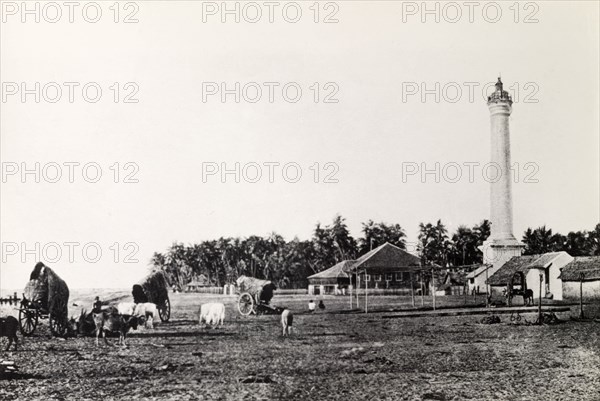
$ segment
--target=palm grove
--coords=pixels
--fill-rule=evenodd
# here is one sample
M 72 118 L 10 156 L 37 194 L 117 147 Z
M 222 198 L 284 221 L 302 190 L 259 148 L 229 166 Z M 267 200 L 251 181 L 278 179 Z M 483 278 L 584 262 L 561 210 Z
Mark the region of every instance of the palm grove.
M 472 227 L 460 226 L 450 235 L 444 224 L 439 220 L 435 223 L 420 224 L 417 244 L 407 244 L 404 229 L 398 224 L 377 223 L 371 220 L 362 223 L 361 238 L 355 239 L 350 233 L 343 217 L 338 215 L 329 226 L 317 223 L 310 240 L 301 240 L 296 237 L 288 242 L 280 235 L 274 232 L 265 237 L 253 235 L 246 238 L 221 238 L 188 245 L 175 243 L 163 253 L 154 253 L 151 261 L 152 269 L 164 271 L 170 283 L 180 288 L 201 275 L 205 276 L 211 285 L 219 286 L 234 282 L 241 274 L 271 280 L 281 288 L 306 288 L 308 276 L 328 268 L 341 261 L 354 259 L 386 242 L 418 253 L 424 264 L 435 264 L 446 267 L 467 266 L 482 263 L 482 253 L 478 248 L 490 234 L 490 223 L 486 220 Z M 543 226 L 535 229 L 527 228 L 521 241 L 525 244 L 524 254 L 537 254 L 556 251 L 567 251 L 571 256 L 600 255 L 600 223 L 591 231 L 570 232 L 565 236 Z

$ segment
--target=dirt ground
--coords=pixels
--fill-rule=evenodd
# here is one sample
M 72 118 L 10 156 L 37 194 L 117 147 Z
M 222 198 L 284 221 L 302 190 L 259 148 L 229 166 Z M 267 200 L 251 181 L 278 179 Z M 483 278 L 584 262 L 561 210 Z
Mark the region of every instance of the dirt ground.
M 235 299 L 197 294 L 171 294 L 172 314 L 170 322 L 131 332 L 126 348 L 103 345 L 96 347 L 94 338 L 52 338 L 48 336 L 47 321 L 43 321 L 33 337 L 26 338 L 18 351 L 3 352 L 7 339 L 0 339 L 0 358 L 15 361 L 20 370 L 20 376 L 0 379 L 0 400 L 306 400 L 600 400 L 600 323 L 572 321 L 567 312 L 558 316 L 565 322 L 557 325 L 531 326 L 523 323 L 535 320 L 535 315 L 524 315 L 519 325 L 511 323 L 509 315 L 500 315 L 501 324 L 485 325 L 480 323 L 482 316 L 432 317 L 383 319 L 384 313 L 335 313 L 349 307 L 348 297 L 324 297 L 328 309 L 312 314 L 305 313 L 308 296 L 283 296 L 274 298 L 273 304 L 287 307 L 296 312 L 293 336 L 282 339 L 279 316 L 242 317 L 236 310 Z M 199 325 L 197 313 L 200 304 L 217 300 L 224 302 L 227 308 L 226 325 L 215 329 Z M 369 308 L 410 307 L 410 297 L 373 297 Z M 71 303 L 90 306 L 95 292 L 71 296 Z M 126 292 L 104 292 L 102 296 L 115 302 L 129 299 Z M 587 305 L 586 313 L 600 319 L 600 305 Z M 464 302 L 462 297 L 445 297 L 441 302 L 448 305 Z M 77 314 L 81 308 L 72 306 L 72 313 Z

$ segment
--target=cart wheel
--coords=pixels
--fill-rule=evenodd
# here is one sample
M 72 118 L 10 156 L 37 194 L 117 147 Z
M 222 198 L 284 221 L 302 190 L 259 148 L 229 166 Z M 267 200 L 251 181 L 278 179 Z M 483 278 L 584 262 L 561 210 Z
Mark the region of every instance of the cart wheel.
M 37 310 L 33 309 L 20 309 L 19 312 L 19 325 L 21 333 L 25 336 L 31 336 L 35 330 L 37 326 L 38 322 L 38 315 Z
M 164 300 L 163 304 L 158 310 L 159 316 L 162 322 L 166 322 L 169 320 L 170 316 L 170 302 L 168 298 Z
M 250 294 L 248 293 L 244 293 L 240 295 L 238 302 L 238 306 L 239 312 L 243 315 L 247 316 L 254 312 L 255 314 L 256 312 L 254 309 L 254 300 Z
M 62 319 L 57 319 L 50 315 L 49 318 L 49 324 L 51 332 L 53 335 L 62 337 L 66 335 L 67 330 L 67 326 L 66 322 Z

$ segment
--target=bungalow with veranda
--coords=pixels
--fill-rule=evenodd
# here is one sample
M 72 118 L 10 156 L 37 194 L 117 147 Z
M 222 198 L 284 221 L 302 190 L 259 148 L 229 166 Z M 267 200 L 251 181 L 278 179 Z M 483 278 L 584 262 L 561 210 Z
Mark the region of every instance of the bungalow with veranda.
M 409 294 L 411 289 L 420 286 L 421 274 L 421 259 L 396 246 L 386 242 L 386 243 L 366 253 L 356 260 L 343 261 L 328 269 L 308 277 L 309 285 L 308 292 L 315 295 L 322 294 L 339 294 L 341 289 L 349 289 L 358 285 L 362 288 L 385 289 L 406 289 Z
M 353 262 L 352 268 L 353 274 L 359 277 L 358 281 L 361 288 L 388 289 L 407 289 L 419 287 L 421 279 L 421 259 L 417 256 L 410 253 L 396 246 L 386 242 L 386 243 L 366 253 Z

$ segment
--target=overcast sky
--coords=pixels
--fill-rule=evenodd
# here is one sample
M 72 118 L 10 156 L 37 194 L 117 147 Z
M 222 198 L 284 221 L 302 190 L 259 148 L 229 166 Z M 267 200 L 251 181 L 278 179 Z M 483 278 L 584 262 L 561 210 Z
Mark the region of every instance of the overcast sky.
M 40 23 L 21 11 L 21 2 L 3 2 L 1 33 L 1 150 L 2 168 L 1 227 L 2 255 L 0 288 L 23 288 L 38 258 L 56 270 L 71 287 L 128 287 L 144 276 L 153 251 L 163 251 L 173 242 L 193 243 L 220 237 L 266 235 L 273 231 L 289 238 L 309 239 L 316 223 L 329 224 L 337 213 L 345 217 L 353 236 L 360 237 L 361 223 L 369 219 L 401 224 L 411 242 L 416 240 L 419 223 L 441 219 L 451 230 L 489 218 L 489 184 L 482 173 L 490 154 L 490 122 L 483 87 L 496 81 L 498 73 L 515 98 L 510 124 L 514 171 L 514 234 L 519 240 L 527 227 L 547 226 L 562 233 L 593 228 L 599 221 L 599 2 L 537 2 L 510 9 L 512 2 L 493 4 L 481 1 L 472 9 L 439 3 L 428 3 L 433 14 L 423 13 L 421 2 L 354 1 L 320 2 L 318 16 L 312 2 L 275 3 L 270 24 L 268 6 L 239 4 L 239 23 L 221 10 L 221 2 L 141 1 L 120 5 L 118 17 L 110 2 L 99 2 L 102 14 L 98 22 L 91 24 L 97 10 L 83 2 L 73 10 L 73 24 L 65 6 L 59 21 L 56 9 L 40 7 Z M 416 167 L 434 170 L 438 162 L 440 177 L 402 174 Z M 240 163 L 239 184 L 234 173 L 221 177 L 221 167 L 233 170 Z M 34 170 L 40 162 L 39 184 L 34 174 L 21 176 L 23 167 Z M 222 102 L 221 83 L 230 91 Z M 40 255 L 28 254 L 38 243 Z M 69 164 L 73 169 L 73 183 L 69 183 Z M 93 104 L 98 86 L 103 93 Z M 98 166 L 103 175 L 94 182 Z M 97 248 L 103 255 L 94 263 Z M 123 23 L 126 16 L 139 22 Z M 56 180 L 57 164 L 63 176 Z M 240 101 L 235 102 L 236 82 Z

